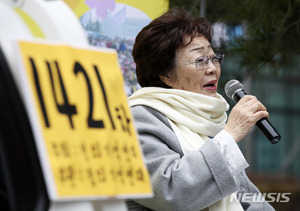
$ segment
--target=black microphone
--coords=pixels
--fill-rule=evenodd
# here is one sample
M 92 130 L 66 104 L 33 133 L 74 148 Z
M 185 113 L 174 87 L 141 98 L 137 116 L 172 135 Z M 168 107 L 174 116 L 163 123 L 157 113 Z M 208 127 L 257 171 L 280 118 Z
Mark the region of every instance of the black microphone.
M 237 80 L 231 80 L 227 82 L 224 89 L 227 96 L 237 102 L 243 97 L 248 94 L 245 93 L 243 85 Z M 256 124 L 268 139 L 272 144 L 275 144 L 279 142 L 281 138 L 281 137 L 274 127 L 271 124 L 266 118 L 261 118 Z

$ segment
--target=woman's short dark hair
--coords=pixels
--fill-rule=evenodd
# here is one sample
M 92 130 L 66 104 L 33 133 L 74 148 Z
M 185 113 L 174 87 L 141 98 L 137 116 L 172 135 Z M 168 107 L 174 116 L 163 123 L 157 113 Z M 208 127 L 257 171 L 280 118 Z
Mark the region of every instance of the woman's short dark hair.
M 152 86 L 170 88 L 166 84 L 161 81 L 159 77 L 161 75 L 165 75 L 173 69 L 175 65 L 175 60 L 176 50 L 183 45 L 188 45 L 194 38 L 196 36 L 200 34 L 206 37 L 209 42 L 211 42 L 212 30 L 211 26 L 205 18 L 198 17 L 194 17 L 184 10 L 179 8 L 175 8 L 169 10 L 161 16 L 155 19 L 142 29 L 138 35 L 137 35 L 133 49 L 132 55 L 136 64 L 136 73 L 139 84 L 143 87 L 148 87 Z M 191 37 L 190 42 L 186 44 L 183 43 L 183 39 L 187 36 Z

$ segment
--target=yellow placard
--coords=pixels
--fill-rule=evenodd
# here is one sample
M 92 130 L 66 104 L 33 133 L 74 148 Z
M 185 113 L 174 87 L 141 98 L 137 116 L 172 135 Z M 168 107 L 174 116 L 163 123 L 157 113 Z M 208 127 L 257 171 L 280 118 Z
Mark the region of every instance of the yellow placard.
M 19 41 L 19 46 L 26 74 L 26 79 L 34 102 L 32 104 L 36 113 L 43 140 L 37 140 L 43 142 L 49 163 L 58 197 L 113 196 L 139 194 L 152 194 L 148 173 L 145 167 L 133 123 L 132 117 L 127 104 L 127 98 L 124 91 L 123 78 L 118 63 L 116 51 L 96 49 L 81 49 L 63 45 L 44 44 L 32 42 Z

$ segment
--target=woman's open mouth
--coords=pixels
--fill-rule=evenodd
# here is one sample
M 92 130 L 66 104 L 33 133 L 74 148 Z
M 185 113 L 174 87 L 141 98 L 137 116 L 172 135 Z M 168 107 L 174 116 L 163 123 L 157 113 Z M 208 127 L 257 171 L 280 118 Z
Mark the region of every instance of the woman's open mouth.
M 209 82 L 203 86 L 206 90 L 216 90 L 217 87 L 216 86 L 217 80 L 214 80 Z

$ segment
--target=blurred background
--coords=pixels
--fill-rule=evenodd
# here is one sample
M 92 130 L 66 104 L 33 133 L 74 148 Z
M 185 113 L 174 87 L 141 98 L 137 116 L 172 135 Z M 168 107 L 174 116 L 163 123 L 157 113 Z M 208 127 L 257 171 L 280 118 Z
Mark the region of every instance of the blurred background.
M 135 79 L 135 65 L 131 56 L 131 52 L 134 42 L 134 38 L 140 29 L 153 19 L 164 12 L 169 8 L 176 7 L 181 7 L 193 14 L 208 18 L 213 26 L 214 32 L 212 43 L 215 49 L 225 52 L 225 60 L 222 66 L 222 74 L 218 92 L 225 96 L 223 88 L 228 80 L 236 79 L 242 82 L 247 93 L 255 95 L 267 108 L 270 114 L 269 120 L 282 136 L 281 141 L 273 146 L 258 129 L 254 128 L 244 141 L 240 142 L 240 146 L 250 166 L 247 170 L 249 176 L 262 192 L 291 193 L 289 203 L 270 202 L 278 210 L 300 210 L 300 93 L 300 74 L 299 70 L 300 64 L 299 58 L 300 48 L 300 0 L 217 0 L 213 1 L 203 0 L 158 0 L 153 3 L 151 15 L 143 13 L 141 7 L 138 13 L 135 8 L 122 5 L 122 3 L 129 3 L 125 1 L 115 1 L 115 7 L 106 8 L 107 13 L 100 17 L 96 10 L 91 8 L 78 18 L 86 31 L 91 45 L 116 49 L 119 54 L 119 58 L 126 85 L 126 93 L 129 95 L 140 87 Z M 232 109 L 234 102 L 226 97 Z

